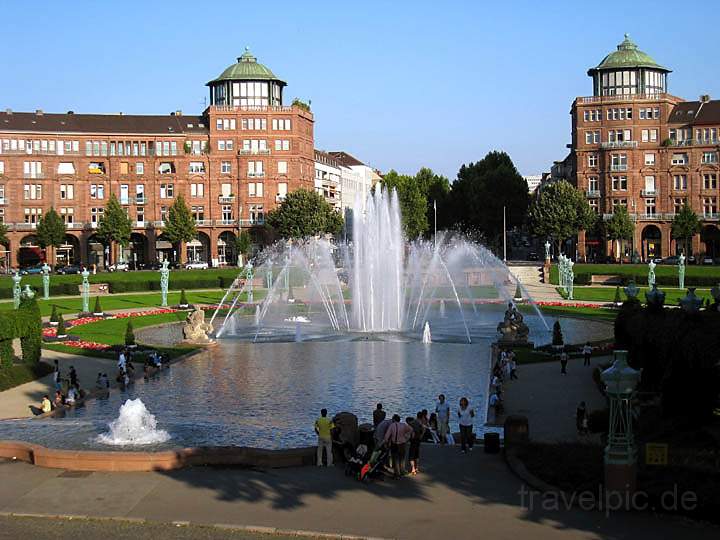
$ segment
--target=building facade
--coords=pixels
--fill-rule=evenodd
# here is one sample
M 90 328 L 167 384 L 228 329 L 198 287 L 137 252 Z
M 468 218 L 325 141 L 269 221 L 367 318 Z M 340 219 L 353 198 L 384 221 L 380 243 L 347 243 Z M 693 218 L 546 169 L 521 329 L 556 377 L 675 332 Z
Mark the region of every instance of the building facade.
M 199 116 L 185 116 L 179 111 L 166 115 L 149 116 L 58 113 L 0 111 L 0 218 L 9 229 L 4 264 L 17 268 L 43 259 L 34 232 L 39 218 L 53 206 L 67 224 L 66 244 L 57 250 L 57 263 L 106 264 L 109 250 L 94 234 L 111 193 L 117 197 L 133 223 L 131 242 L 122 255 L 124 260 L 140 265 L 159 260 L 197 260 L 219 265 L 236 263 L 235 239 L 242 228 L 249 228 L 258 240 L 266 212 L 275 207 L 292 189 L 314 189 L 314 118 L 308 107 L 301 103 L 285 106 L 283 95 L 286 84 L 247 51 L 217 78 L 209 82 L 210 106 Z M 198 239 L 183 246 L 172 246 L 162 235 L 169 207 L 181 193 L 197 222 Z
M 577 187 L 585 193 L 592 208 L 606 221 L 618 206 L 625 206 L 635 223 L 634 239 L 623 248 L 623 254 L 629 256 L 635 252 L 644 260 L 678 254 L 683 245 L 672 237 L 671 226 L 674 216 L 687 203 L 702 220 L 702 231 L 692 239 L 692 253 L 720 257 L 720 232 L 718 228 L 718 160 L 720 120 L 720 102 L 703 95 L 698 101 L 686 101 L 669 93 L 668 78 L 670 70 L 660 65 L 636 46 L 626 34 L 624 41 L 597 66 L 587 71 L 593 82 L 593 96 L 575 98 L 572 107 L 572 151 L 568 161 Z M 590 259 L 612 252 L 611 243 L 597 235 L 581 232 L 578 239 L 578 256 Z
M 319 150 L 315 150 L 315 178 L 314 183 L 315 191 L 320 195 L 337 211 L 341 211 L 342 205 L 341 194 L 342 196 L 342 167 L 338 161 L 327 153 Z

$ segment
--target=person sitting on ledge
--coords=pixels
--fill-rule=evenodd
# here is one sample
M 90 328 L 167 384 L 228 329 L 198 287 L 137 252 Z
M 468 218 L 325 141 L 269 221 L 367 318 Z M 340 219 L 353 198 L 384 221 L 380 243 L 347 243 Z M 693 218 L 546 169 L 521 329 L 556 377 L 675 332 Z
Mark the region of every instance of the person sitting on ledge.
M 46 413 L 50 412 L 52 409 L 52 405 L 49 399 L 49 395 L 44 395 L 41 401 L 40 407 L 37 407 L 31 404 L 29 407 L 33 415 L 37 416 Z
M 65 399 L 65 404 L 69 406 L 74 406 L 76 402 L 79 397 L 76 387 L 71 385 L 68 390 L 67 395 Z
M 64 403 L 64 398 L 62 392 L 58 389 L 55 393 L 53 404 L 55 408 L 62 406 Z

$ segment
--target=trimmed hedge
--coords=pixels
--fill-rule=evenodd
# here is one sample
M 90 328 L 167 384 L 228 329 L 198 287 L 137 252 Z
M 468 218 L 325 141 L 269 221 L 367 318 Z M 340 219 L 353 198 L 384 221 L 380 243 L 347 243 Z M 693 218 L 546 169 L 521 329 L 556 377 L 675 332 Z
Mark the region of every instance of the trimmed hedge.
M 0 369 L 8 369 L 12 367 L 14 358 L 12 343 L 14 338 L 21 338 L 22 358 L 26 364 L 35 364 L 40 360 L 42 335 L 42 326 L 39 307 L 35 298 L 29 299 L 22 297 L 19 309 L 0 313 Z
M 577 264 L 574 285 L 592 285 L 592 275 L 609 275 L 618 276 L 622 285 L 628 285 L 631 281 L 639 285 L 647 285 L 648 270 L 644 265 L 599 265 Z M 720 284 L 720 271 L 715 267 L 686 266 L 685 287 L 711 287 Z M 658 265 L 656 269 L 656 282 L 657 286 L 678 287 L 677 270 L 675 266 L 665 265 Z M 560 284 L 557 265 L 553 265 L 550 270 L 550 283 L 556 285 Z
M 227 288 L 231 285 L 234 278 L 227 278 L 222 276 L 203 278 L 195 278 L 190 280 L 181 277 L 174 280 L 171 273 L 168 288 L 170 290 Z M 160 279 L 154 280 L 130 281 L 119 281 L 110 284 L 110 292 L 114 293 L 156 291 L 161 291 L 160 283 Z

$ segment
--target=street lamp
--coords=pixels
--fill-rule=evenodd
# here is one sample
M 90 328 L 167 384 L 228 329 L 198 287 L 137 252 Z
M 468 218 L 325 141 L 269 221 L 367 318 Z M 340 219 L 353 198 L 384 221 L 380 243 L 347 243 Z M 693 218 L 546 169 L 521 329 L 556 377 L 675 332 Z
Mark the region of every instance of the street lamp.
M 605 385 L 610 405 L 608 442 L 604 454 L 605 478 L 605 488 L 607 492 L 631 493 L 635 491 L 637 474 L 636 465 L 637 454 L 632 427 L 632 409 L 631 400 L 640 378 L 640 371 L 634 369 L 627 364 L 627 351 L 619 350 L 614 353 L 615 358 L 612 366 L 601 373 L 601 379 Z

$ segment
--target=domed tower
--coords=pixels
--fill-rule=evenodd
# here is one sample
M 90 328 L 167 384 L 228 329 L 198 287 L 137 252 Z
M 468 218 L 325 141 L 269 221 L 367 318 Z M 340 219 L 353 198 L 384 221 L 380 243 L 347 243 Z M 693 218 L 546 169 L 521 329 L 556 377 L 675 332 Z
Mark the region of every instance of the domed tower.
M 274 75 L 270 69 L 259 63 L 246 46 L 244 54 L 238 58 L 236 63 L 225 69 L 219 77 L 207 83 L 210 88 L 210 104 L 218 106 L 255 107 L 282 106 L 282 94 L 286 83 Z
M 617 50 L 607 55 L 598 66 L 588 70 L 588 75 L 593 78 L 594 96 L 626 95 L 630 94 L 651 95 L 667 93 L 667 74 L 672 71 L 658 64 L 647 54 L 639 49 L 626 33 L 623 42 L 617 46 Z

